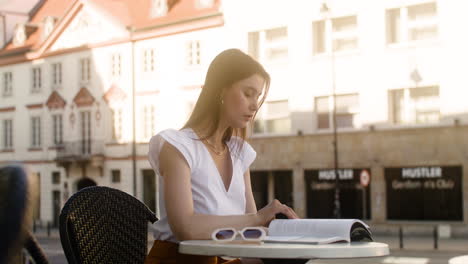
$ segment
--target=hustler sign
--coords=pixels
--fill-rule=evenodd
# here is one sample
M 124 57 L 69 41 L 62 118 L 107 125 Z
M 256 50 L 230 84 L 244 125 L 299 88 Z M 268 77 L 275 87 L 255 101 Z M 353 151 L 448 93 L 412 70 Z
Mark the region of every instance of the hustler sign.
M 462 220 L 462 188 L 461 184 L 462 170 L 462 166 L 425 166 L 423 167 L 391 168 L 385 168 L 385 177 L 387 188 L 387 214 L 389 219 L 414 220 Z

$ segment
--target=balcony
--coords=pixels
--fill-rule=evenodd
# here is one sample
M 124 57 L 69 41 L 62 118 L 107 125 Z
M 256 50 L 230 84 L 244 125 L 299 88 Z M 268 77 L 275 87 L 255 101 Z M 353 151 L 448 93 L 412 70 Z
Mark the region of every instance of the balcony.
M 78 141 L 74 141 L 64 142 L 57 150 L 57 155 L 55 161 L 59 163 L 82 162 L 91 162 L 93 165 L 98 166 L 102 165 L 104 153 L 104 142 L 95 140 L 80 140 Z

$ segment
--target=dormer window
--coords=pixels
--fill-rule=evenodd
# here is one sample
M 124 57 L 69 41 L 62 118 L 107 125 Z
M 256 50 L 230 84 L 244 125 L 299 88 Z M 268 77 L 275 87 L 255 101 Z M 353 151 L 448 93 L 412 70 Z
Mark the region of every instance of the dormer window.
M 159 17 L 163 16 L 167 14 L 168 10 L 167 0 L 152 0 L 151 12 L 151 16 L 152 18 Z
M 213 7 L 214 3 L 214 0 L 197 0 L 196 3 L 196 7 L 201 9 L 204 8 L 209 8 Z
M 43 37 L 44 39 L 47 38 L 54 28 L 56 20 L 56 18 L 51 16 L 46 16 L 48 17 L 45 17 L 43 25 Z
M 16 46 L 20 46 L 24 44 L 26 39 L 26 32 L 25 25 L 23 24 L 18 24 L 16 27 L 14 36 L 13 40 L 13 44 Z

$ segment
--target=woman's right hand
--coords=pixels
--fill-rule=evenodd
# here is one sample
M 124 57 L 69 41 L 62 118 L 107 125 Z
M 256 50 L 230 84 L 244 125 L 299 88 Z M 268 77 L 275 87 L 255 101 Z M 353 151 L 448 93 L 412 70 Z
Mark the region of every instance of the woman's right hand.
M 269 204 L 257 212 L 257 216 L 259 217 L 260 221 L 260 223 L 264 226 L 268 226 L 271 221 L 275 218 L 275 215 L 281 213 L 285 215 L 290 219 L 297 219 L 299 218 L 292 208 L 291 208 L 275 199 Z

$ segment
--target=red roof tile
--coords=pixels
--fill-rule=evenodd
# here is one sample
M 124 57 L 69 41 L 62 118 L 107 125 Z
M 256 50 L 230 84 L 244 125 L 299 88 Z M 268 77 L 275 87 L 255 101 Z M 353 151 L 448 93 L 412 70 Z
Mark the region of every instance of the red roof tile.
M 176 23 L 187 19 L 199 17 L 219 12 L 220 6 L 220 0 L 214 0 L 214 7 L 201 9 L 196 6 L 196 0 L 168 0 L 168 13 L 164 16 L 151 18 L 151 0 L 46 0 L 32 15 L 28 24 L 37 25 L 39 28 L 29 35 L 23 46 L 16 46 L 9 42 L 1 52 L 0 50 L 0 56 L 9 53 L 21 51 L 26 52 L 29 50 L 35 50 L 39 48 L 43 41 L 41 37 L 43 28 L 42 22 L 46 16 L 52 16 L 58 19 L 57 24 L 66 15 L 68 10 L 78 1 L 82 1 L 84 4 L 88 1 L 95 5 L 101 11 L 106 12 L 124 25 L 141 32 L 159 26 Z
M 50 16 L 56 17 L 60 20 L 64 15 L 68 9 L 76 0 L 45 0 L 41 6 L 32 14 L 28 24 L 37 25 L 39 28 L 29 35 L 23 46 L 29 46 L 33 49 L 40 45 L 41 42 L 42 28 L 43 30 L 42 23 L 45 17 Z M 22 46 L 16 46 L 10 41 L 3 50 L 14 50 Z

